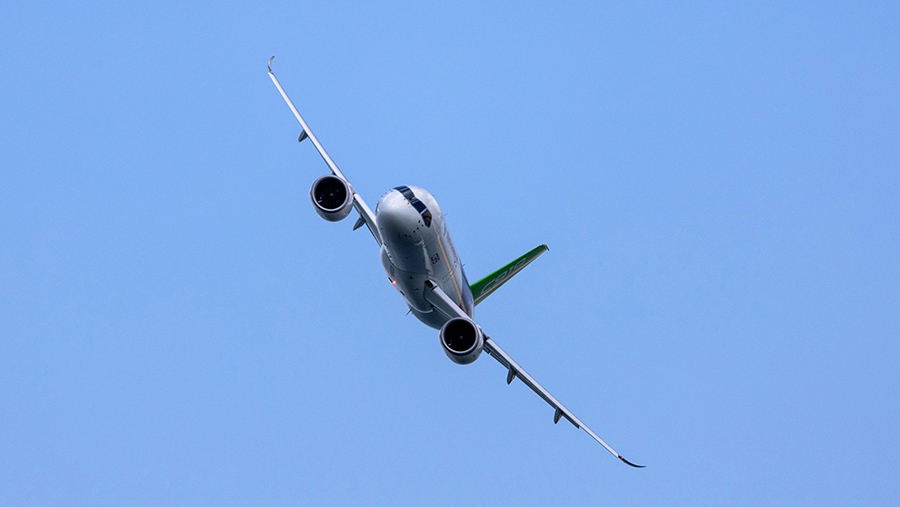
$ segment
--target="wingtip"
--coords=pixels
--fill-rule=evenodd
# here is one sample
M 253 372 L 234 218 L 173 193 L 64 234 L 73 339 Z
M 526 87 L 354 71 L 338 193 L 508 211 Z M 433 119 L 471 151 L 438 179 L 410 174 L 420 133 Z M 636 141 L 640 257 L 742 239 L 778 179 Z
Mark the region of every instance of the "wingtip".
M 632 463 L 623 457 L 624 456 L 619 455 L 618 458 L 626 464 L 635 468 L 645 468 L 645 466 L 643 465 L 639 465 Z
M 272 72 L 271 65 L 272 62 L 275 57 L 274 55 L 272 56 L 271 56 L 267 63 L 268 70 L 270 73 Z

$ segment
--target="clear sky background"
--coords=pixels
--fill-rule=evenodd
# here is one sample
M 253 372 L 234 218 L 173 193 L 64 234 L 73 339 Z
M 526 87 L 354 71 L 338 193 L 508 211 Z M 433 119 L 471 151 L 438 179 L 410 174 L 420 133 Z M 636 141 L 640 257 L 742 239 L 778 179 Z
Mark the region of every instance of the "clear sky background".
M 452 2 L 432 7 L 419 2 L 247 2 L 5 2 L 0 26 L 0 505 L 553 505 L 896 505 L 900 500 L 900 323 L 900 6 L 895 2 L 700 2 L 685 6 L 662 2 Z M 553 411 L 519 381 L 507 387 L 504 370 L 488 357 L 461 368 L 442 353 L 436 332 L 413 319 L 386 280 L 369 234 L 319 219 L 309 203 L 308 186 L 327 170 L 310 143 L 296 144 L 299 128 L 266 74 L 266 59 L 275 53 L 274 70 L 324 145 L 371 206 L 389 188 L 402 184 L 423 185 L 439 198 L 472 281 L 543 242 L 551 250 L 477 308 L 476 319 L 514 358 L 596 432 L 644 470 L 624 466 L 578 429 L 552 422 Z

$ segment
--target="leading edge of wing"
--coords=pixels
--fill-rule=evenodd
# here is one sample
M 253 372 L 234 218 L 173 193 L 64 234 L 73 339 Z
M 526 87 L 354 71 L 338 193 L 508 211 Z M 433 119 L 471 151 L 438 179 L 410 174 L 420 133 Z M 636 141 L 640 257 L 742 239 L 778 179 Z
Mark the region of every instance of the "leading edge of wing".
M 350 187 L 352 194 L 354 207 L 380 247 L 382 243 L 378 230 L 374 214 L 362 198 L 355 190 L 326 151 L 300 114 L 273 72 L 271 66 L 274 55 L 267 62 L 269 76 L 296 119 L 300 123 L 302 130 L 299 140 L 302 142 L 306 137 L 310 140 L 333 174 L 346 182 Z M 359 228 L 359 221 L 354 229 Z
M 554 418 L 554 423 L 558 422 L 560 418 L 564 417 L 576 427 L 582 429 L 609 452 L 626 464 L 636 468 L 644 468 L 645 466 L 632 463 L 617 452 L 573 414 L 535 380 L 489 337 L 485 336 L 484 350 L 510 371 L 506 379 L 509 384 L 516 376 L 525 384 L 555 409 Z
M 303 131 L 313 144 L 318 152 L 334 175 L 346 181 L 348 181 L 313 133 L 289 97 L 272 70 L 271 66 L 274 56 L 272 56 L 267 63 L 269 76 L 296 119 L 300 124 Z M 301 133 L 301 140 L 303 138 Z
M 637 468 L 644 468 L 644 466 L 635 464 L 627 460 L 597 435 L 556 399 L 523 369 L 492 339 L 484 333 L 484 351 L 494 358 L 508 370 L 507 381 L 508 385 L 517 377 L 545 401 L 555 409 L 554 418 L 554 423 L 558 423 L 560 418 L 564 417 L 568 420 L 577 428 L 581 428 L 608 451 L 627 465 Z M 440 311 L 449 317 L 456 317 L 471 320 L 443 291 L 439 286 L 428 281 L 423 296 Z

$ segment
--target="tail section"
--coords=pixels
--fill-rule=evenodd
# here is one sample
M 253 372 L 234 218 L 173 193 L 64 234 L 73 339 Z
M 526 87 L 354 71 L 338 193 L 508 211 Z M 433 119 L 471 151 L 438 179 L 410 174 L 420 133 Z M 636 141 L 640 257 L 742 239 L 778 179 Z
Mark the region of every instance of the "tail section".
M 496 290 L 548 249 L 546 245 L 542 244 L 499 269 L 485 277 L 470 285 L 474 300 L 475 305 L 480 303 Z

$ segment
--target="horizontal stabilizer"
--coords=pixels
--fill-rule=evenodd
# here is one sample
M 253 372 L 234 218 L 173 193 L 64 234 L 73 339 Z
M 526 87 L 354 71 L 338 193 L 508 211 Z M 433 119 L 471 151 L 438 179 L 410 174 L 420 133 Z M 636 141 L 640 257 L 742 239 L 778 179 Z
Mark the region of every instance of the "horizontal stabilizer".
M 470 285 L 474 300 L 475 306 L 485 299 L 492 293 L 548 249 L 547 245 L 542 244 L 494 272 Z

